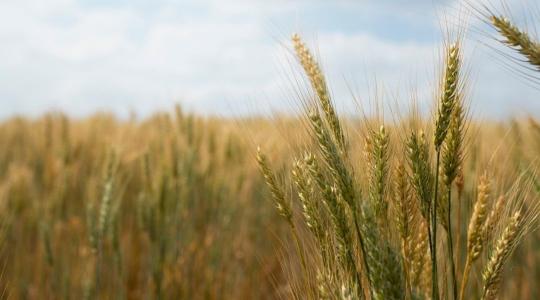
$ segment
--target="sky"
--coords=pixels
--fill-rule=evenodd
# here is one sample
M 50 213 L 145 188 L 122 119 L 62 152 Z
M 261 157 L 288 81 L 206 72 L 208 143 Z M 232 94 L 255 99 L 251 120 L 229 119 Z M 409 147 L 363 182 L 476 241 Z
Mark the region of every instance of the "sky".
M 264 111 L 294 112 L 299 106 L 294 96 L 295 62 L 291 57 L 289 37 L 297 31 L 316 53 L 328 77 L 336 105 L 345 113 L 366 106 L 376 98 L 383 103 L 408 103 L 414 93 L 420 105 L 428 106 L 432 103 L 437 79 L 444 28 L 440 23 L 455 25 L 459 14 L 457 0 L 361 0 L 339 1 L 317 0 L 232 0 L 228 1 L 212 0 L 0 0 L 0 120 L 20 114 L 34 117 L 50 111 L 62 111 L 79 118 L 100 111 L 109 111 L 123 118 L 133 113 L 145 117 L 156 111 L 169 110 L 177 103 L 196 113 L 224 116 L 254 114 Z M 515 115 L 540 114 L 540 90 L 506 69 L 494 50 L 483 45 L 484 35 L 471 33 L 465 42 L 466 52 L 465 56 L 473 115 L 485 119 L 504 119 Z M 474 27 L 478 21 L 472 18 L 469 22 Z

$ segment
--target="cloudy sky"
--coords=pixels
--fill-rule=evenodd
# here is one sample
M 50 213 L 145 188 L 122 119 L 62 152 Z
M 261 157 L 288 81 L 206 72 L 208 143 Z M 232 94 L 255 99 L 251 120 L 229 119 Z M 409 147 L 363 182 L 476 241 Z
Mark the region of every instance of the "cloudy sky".
M 291 98 L 289 70 L 291 62 L 287 49 L 288 39 L 293 32 L 300 32 L 309 45 L 315 47 L 329 78 L 337 104 L 343 111 L 350 107 L 352 93 L 360 99 L 370 99 L 376 92 L 389 101 L 407 101 L 412 90 L 416 90 L 422 104 L 431 101 L 437 59 L 443 37 L 440 23 L 446 18 L 454 19 L 458 13 L 456 0 L 361 0 L 339 1 L 315 0 L 236 1 L 208 0 L 0 0 L 0 119 L 19 114 L 35 116 L 50 110 L 61 110 L 76 116 L 83 116 L 98 111 L 112 111 L 120 116 L 127 116 L 132 111 L 144 117 L 157 110 L 170 109 L 176 102 L 188 109 L 205 114 L 234 115 L 259 112 L 262 108 L 287 111 L 294 108 Z M 474 114 L 482 118 L 505 118 L 515 114 L 540 113 L 540 91 L 527 85 L 524 80 L 506 71 L 492 50 L 481 45 L 482 35 L 474 34 L 467 41 L 467 60 L 472 85 Z

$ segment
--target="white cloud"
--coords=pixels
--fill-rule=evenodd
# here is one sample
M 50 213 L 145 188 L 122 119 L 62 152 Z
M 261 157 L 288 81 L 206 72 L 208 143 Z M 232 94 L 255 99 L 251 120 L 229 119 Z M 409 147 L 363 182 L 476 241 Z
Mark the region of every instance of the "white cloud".
M 270 106 L 285 110 L 291 104 L 282 97 L 284 84 L 280 71 L 284 50 L 279 42 L 295 28 L 299 18 L 306 17 L 307 5 L 315 5 L 309 1 L 231 1 L 224 5 L 222 1 L 186 1 L 181 6 L 171 1 L 155 2 L 152 7 L 115 5 L 103 6 L 84 4 L 75 0 L 7 0 L 0 3 L 0 117 L 21 113 L 35 115 L 49 109 L 60 109 L 80 116 L 101 109 L 108 109 L 125 116 L 132 109 L 145 115 L 152 111 L 169 108 L 179 99 L 188 107 L 201 112 L 222 113 L 226 110 L 243 113 L 271 99 Z M 331 79 L 338 102 L 344 106 L 350 98 L 342 76 L 359 85 L 359 96 L 368 97 L 369 91 L 363 84 L 373 73 L 391 90 L 399 89 L 405 96 L 410 90 L 411 85 L 417 84 L 422 95 L 429 97 L 437 51 L 432 41 L 401 40 L 378 36 L 369 30 L 343 31 L 333 28 L 316 33 L 317 38 L 306 40 L 320 49 L 320 56 Z M 407 8 L 409 1 L 401 3 L 391 2 L 375 4 L 371 1 L 360 3 L 364 16 L 386 8 L 385 15 L 396 13 Z M 431 1 L 417 1 L 414 7 L 418 14 L 433 5 Z M 324 14 L 331 14 L 330 5 L 325 1 L 316 1 Z M 435 20 L 423 14 L 419 23 L 434 27 Z M 488 95 L 505 104 L 482 85 L 476 95 Z M 349 9 L 353 2 L 340 1 L 335 6 Z M 285 18 L 288 22 L 276 24 L 279 30 L 277 41 L 274 22 Z M 372 26 L 385 26 L 383 18 Z M 331 20 L 340 23 L 340 15 L 335 15 Z M 529 100 L 531 93 L 524 92 L 523 97 Z M 501 76 L 493 76 L 492 82 L 500 80 Z

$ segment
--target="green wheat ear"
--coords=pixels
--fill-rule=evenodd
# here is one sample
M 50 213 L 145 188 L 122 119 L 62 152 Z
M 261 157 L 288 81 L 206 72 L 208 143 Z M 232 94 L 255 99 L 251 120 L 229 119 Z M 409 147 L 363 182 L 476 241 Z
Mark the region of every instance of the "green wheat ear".
M 434 140 L 436 151 L 439 151 L 447 135 L 453 111 L 457 101 L 459 90 L 460 56 L 460 45 L 457 43 L 450 46 L 446 56 L 444 80 L 442 86 L 442 94 L 439 102 L 439 106 L 435 125 Z
M 289 202 L 286 200 L 284 192 L 278 184 L 276 178 L 274 174 L 268 165 L 267 158 L 261 151 L 260 147 L 257 147 L 257 153 L 256 157 L 260 170 L 264 177 L 274 199 L 276 207 L 279 211 L 280 215 L 284 217 L 290 225 L 294 226 L 292 218 L 292 209 Z
M 388 214 L 388 201 L 386 197 L 389 184 L 389 158 L 390 154 L 389 143 L 389 134 L 383 125 L 381 125 L 378 131 L 371 131 L 367 143 L 368 145 L 366 150 L 370 166 L 369 171 L 369 196 L 373 206 L 377 219 L 381 221 L 386 222 Z

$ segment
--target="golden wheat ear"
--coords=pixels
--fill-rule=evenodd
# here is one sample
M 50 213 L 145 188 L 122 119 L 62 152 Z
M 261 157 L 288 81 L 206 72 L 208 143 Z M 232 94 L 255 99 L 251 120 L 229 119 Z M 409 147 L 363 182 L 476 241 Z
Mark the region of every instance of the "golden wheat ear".
M 295 226 L 294 225 L 292 218 L 293 217 L 292 208 L 289 202 L 286 200 L 284 192 L 278 184 L 275 176 L 273 172 L 270 168 L 268 164 L 266 155 L 262 153 L 262 152 L 259 146 L 257 149 L 257 154 L 256 158 L 261 172 L 265 179 L 266 183 L 270 190 L 275 202 L 276 207 L 281 216 L 283 216 L 291 226 Z
M 319 64 L 298 34 L 293 34 L 292 40 L 297 59 L 304 70 L 309 80 L 318 100 L 324 114 L 324 119 L 328 125 L 332 136 L 340 151 L 345 152 L 346 150 L 345 136 L 343 130 L 331 99 L 330 94 L 325 77 Z
M 483 274 L 484 284 L 482 299 L 486 300 L 491 299 L 496 299 L 498 293 L 502 275 L 503 267 L 519 241 L 520 233 L 523 226 L 523 216 L 521 212 L 517 211 L 510 220 L 504 231 L 496 243 L 495 248 L 486 266 Z
M 504 268 L 513 252 L 519 245 L 526 235 L 533 231 L 537 226 L 537 222 L 540 212 L 540 202 L 532 191 L 534 184 L 535 172 L 524 172 L 521 176 L 514 184 L 508 194 L 503 197 L 501 196 L 494 205 L 491 213 L 486 222 L 484 231 L 486 236 L 492 236 L 492 246 L 489 257 L 483 272 L 483 288 L 482 299 L 498 299 Z
M 491 23 L 504 38 L 502 42 L 516 51 L 525 57 L 528 63 L 535 67 L 536 71 L 540 71 L 540 43 L 532 37 L 525 31 L 519 28 L 515 25 L 507 18 L 500 16 L 493 15 L 489 18 Z

